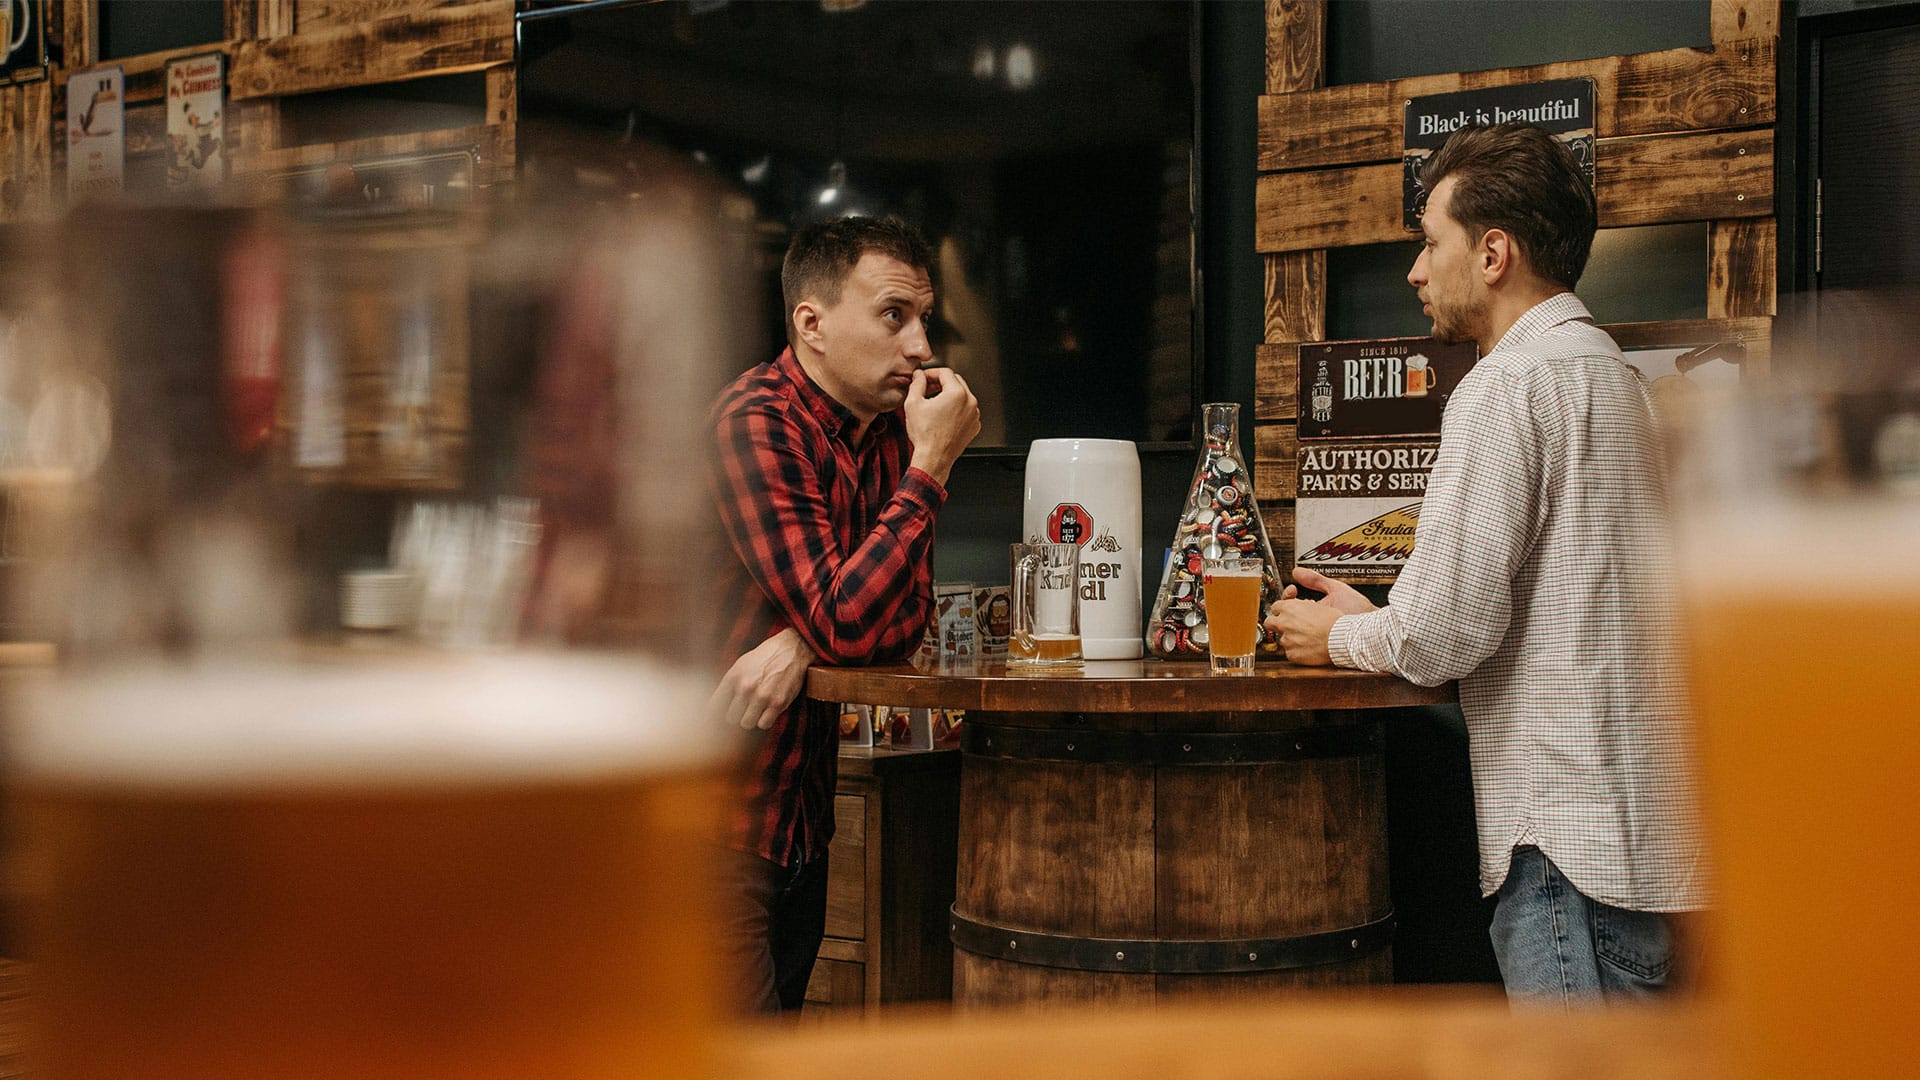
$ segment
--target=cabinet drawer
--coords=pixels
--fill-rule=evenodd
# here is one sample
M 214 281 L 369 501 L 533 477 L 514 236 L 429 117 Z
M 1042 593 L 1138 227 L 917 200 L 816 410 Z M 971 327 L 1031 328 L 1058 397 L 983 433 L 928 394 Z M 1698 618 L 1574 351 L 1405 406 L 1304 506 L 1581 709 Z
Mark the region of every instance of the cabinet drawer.
M 815 962 L 805 993 L 803 1013 L 823 1013 L 860 1012 L 864 1007 L 864 964 L 830 959 L 822 957 Z
M 866 938 L 866 798 L 858 795 L 836 795 L 834 801 L 836 832 L 829 851 L 828 899 L 825 931 L 827 935 L 857 940 Z

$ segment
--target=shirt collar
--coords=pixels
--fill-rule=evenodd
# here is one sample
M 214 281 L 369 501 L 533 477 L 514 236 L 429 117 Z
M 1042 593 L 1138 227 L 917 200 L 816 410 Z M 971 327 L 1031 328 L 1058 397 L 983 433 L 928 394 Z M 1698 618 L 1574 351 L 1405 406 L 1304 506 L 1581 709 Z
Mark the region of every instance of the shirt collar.
M 1556 326 L 1572 321 L 1592 321 L 1592 316 L 1581 300 L 1571 291 L 1559 293 L 1540 302 L 1521 315 L 1503 336 L 1492 351 L 1497 352 L 1522 345 Z
M 816 383 L 800 363 L 789 345 L 774 363 L 790 384 L 794 386 L 797 397 L 828 433 L 836 437 L 844 437 L 859 424 L 857 417 Z M 893 413 L 878 415 L 868 429 L 869 434 L 883 430 L 892 421 Z

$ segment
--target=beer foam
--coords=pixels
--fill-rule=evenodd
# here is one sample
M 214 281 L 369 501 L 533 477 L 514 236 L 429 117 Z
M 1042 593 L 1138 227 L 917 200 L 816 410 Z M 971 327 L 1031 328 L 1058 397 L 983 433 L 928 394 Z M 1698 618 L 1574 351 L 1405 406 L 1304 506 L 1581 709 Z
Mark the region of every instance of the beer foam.
M 1759 498 L 1715 515 L 1700 513 L 1682 515 L 1676 533 L 1679 540 L 1677 566 L 1684 592 L 1762 592 L 1774 595 L 1803 590 L 1884 596 L 1899 591 L 1920 591 L 1920 562 L 1910 555 L 1920 536 L 1920 499 L 1902 498 L 1835 497 L 1797 501 Z
M 643 658 L 550 654 L 477 654 L 363 664 L 147 664 L 63 675 L 21 688 L 11 701 L 10 766 L 28 778 L 164 788 L 446 786 L 585 779 L 638 771 L 670 771 L 719 761 L 730 733 L 703 720 L 710 682 Z

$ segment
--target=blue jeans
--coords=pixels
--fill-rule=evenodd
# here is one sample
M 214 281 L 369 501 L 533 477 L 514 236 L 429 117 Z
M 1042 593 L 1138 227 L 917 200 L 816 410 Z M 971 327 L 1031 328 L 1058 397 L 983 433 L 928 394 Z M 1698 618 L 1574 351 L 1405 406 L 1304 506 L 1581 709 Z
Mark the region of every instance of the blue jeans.
M 1651 998 L 1666 989 L 1674 958 L 1674 941 L 1667 917 L 1657 913 L 1628 910 L 1597 902 L 1580 893 L 1542 851 L 1530 845 L 1514 849 L 1508 877 L 1498 892 L 1490 935 L 1510 1000 L 1517 1004 L 1560 1006 Z

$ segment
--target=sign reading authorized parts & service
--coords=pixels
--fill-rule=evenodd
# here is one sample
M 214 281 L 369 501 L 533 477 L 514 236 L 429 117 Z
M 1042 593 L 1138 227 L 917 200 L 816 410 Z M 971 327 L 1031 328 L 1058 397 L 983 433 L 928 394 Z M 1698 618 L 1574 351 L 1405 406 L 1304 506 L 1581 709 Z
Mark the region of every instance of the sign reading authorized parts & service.
M 1403 175 L 1403 219 L 1407 231 L 1418 231 L 1426 194 L 1417 184 L 1419 170 L 1429 155 L 1454 131 L 1466 126 L 1523 123 L 1541 127 L 1569 148 L 1581 166 L 1590 185 L 1594 179 L 1595 80 L 1582 77 L 1422 96 L 1408 99 L 1405 108 Z
M 1299 446 L 1295 549 L 1297 563 L 1334 578 L 1356 583 L 1391 583 L 1412 552 L 1418 515 L 1439 444 L 1440 423 L 1446 400 L 1477 359 L 1473 344 L 1444 344 L 1433 337 L 1305 344 L 1299 352 Z

